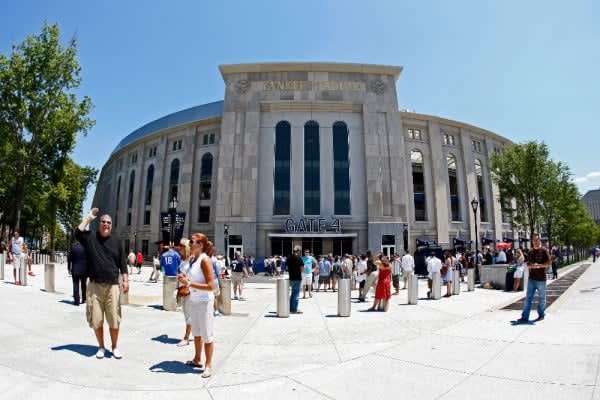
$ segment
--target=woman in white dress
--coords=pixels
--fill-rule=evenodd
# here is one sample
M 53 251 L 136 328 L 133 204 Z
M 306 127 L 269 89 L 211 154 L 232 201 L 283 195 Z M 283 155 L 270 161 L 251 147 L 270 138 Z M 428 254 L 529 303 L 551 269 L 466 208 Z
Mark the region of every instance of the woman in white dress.
M 179 282 L 190 287 L 190 294 L 187 301 L 189 305 L 192 333 L 194 337 L 195 356 L 192 362 L 199 366 L 201 362 L 202 347 L 204 347 L 205 357 L 205 367 L 201 377 L 206 378 L 210 377 L 212 373 L 212 360 L 214 349 L 214 336 L 213 332 L 214 318 L 213 310 L 214 296 L 213 292 L 215 284 L 211 259 L 207 254 L 211 254 L 211 249 L 207 238 L 204 234 L 198 233 L 194 233 L 190 241 L 191 254 L 193 259 L 190 270 L 189 276 L 179 274 Z
M 524 273 L 525 262 L 524 255 L 520 248 L 516 250 L 515 258 L 516 262 L 516 268 L 513 274 L 514 282 L 513 291 L 518 291 L 521 281 L 523 277 Z

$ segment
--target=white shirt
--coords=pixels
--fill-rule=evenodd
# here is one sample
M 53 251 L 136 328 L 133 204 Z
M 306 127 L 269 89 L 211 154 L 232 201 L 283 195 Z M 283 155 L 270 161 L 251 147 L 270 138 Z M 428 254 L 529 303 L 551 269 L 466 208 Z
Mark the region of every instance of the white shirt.
M 365 280 L 366 277 L 365 276 L 364 272 L 365 272 L 367 268 L 367 264 L 365 260 L 361 260 L 358 264 L 358 273 L 357 282 L 361 282 Z
M 440 259 L 436 257 L 431 257 L 428 262 L 427 265 L 428 274 L 429 278 L 431 278 L 433 273 L 436 272 L 440 272 L 442 265 L 442 263 Z
M 402 258 L 401 265 L 402 263 L 402 270 L 406 272 L 412 272 L 414 269 L 414 260 L 413 256 L 409 254 L 405 254 Z
M 505 252 L 501 250 L 498 254 L 496 261 L 498 263 L 506 263 L 507 261 L 506 253 Z
M 203 284 L 207 283 L 206 279 L 201 268 L 201 263 L 204 258 L 208 256 L 203 252 L 200 257 L 191 265 L 189 275 L 191 282 L 196 283 Z M 193 302 L 197 302 L 208 301 L 214 298 L 214 294 L 212 290 L 211 291 L 201 290 L 190 286 L 190 300 Z

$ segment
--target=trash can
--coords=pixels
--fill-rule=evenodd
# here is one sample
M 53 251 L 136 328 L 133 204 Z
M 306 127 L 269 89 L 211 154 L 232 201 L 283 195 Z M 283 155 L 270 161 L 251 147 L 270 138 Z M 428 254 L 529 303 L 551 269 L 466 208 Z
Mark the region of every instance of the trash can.
M 511 265 L 507 267 L 505 279 L 505 286 L 504 290 L 507 291 L 512 291 L 514 284 L 514 275 L 515 267 Z
M 289 280 L 284 278 L 278 278 L 277 281 L 276 291 L 277 299 L 277 316 L 280 317 L 285 318 L 289 317 L 290 313 L 290 307 L 289 284 Z
M 351 313 L 351 288 L 350 279 L 345 278 L 338 281 L 338 316 L 343 317 L 349 317 Z

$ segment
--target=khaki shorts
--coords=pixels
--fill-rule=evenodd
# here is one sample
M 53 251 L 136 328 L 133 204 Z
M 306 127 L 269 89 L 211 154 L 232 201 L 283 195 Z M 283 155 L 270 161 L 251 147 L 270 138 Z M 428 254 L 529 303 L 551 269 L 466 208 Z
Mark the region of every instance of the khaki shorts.
M 86 315 L 89 326 L 93 329 L 97 329 L 103 326 L 105 314 L 109 328 L 118 329 L 120 324 L 121 319 L 120 288 L 118 284 L 99 283 L 90 281 L 87 288 L 87 302 Z

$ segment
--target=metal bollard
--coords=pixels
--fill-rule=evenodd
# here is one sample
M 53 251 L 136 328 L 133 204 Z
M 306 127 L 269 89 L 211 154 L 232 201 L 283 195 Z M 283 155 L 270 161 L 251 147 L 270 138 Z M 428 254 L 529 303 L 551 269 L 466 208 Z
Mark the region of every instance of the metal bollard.
M 276 293 L 277 297 L 277 316 L 280 317 L 285 318 L 289 317 L 290 311 L 290 305 L 289 284 L 289 280 L 284 278 L 278 278 L 277 281 Z
M 175 311 L 177 306 L 175 292 L 177 288 L 177 276 L 164 276 L 163 281 L 163 309 L 167 311 Z
M 418 302 L 418 276 L 413 273 L 411 273 L 408 278 L 408 304 L 412 305 L 416 305 Z
M 3 251 L 0 256 L 0 280 L 4 280 L 5 278 L 5 269 L 6 253 Z
M 338 280 L 338 316 L 343 317 L 349 317 L 351 313 L 351 283 L 350 279 L 346 278 Z
M 55 264 L 51 263 L 46 263 L 48 264 L 44 264 L 44 273 L 45 291 L 48 292 L 55 292 Z
M 467 291 L 474 291 L 475 277 L 475 272 L 474 268 L 471 268 L 467 269 L 467 281 L 468 285 L 467 287 Z
M 459 270 L 455 269 L 454 271 L 453 269 L 453 274 L 452 293 L 454 295 L 459 295 L 460 293 L 460 274 Z
M 441 276 L 439 271 L 437 272 L 433 272 L 432 275 L 432 289 L 431 298 L 435 300 L 437 300 L 441 299 Z
M 219 279 L 220 289 L 220 298 L 219 302 L 220 312 L 224 315 L 231 315 L 231 301 L 232 283 L 230 279 Z
M 123 275 L 119 275 L 120 298 L 120 304 L 123 305 L 129 305 L 129 292 L 125 292 L 124 293 L 122 284 L 123 280 Z

